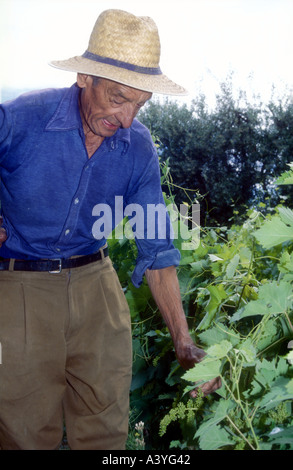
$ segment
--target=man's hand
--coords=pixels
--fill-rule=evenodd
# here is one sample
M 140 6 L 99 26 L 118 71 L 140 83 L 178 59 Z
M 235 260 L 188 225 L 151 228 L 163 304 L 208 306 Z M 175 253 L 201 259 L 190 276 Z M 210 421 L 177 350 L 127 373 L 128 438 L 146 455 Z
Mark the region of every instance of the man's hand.
M 175 350 L 178 361 L 182 367 L 186 370 L 194 367 L 198 363 L 203 360 L 206 355 L 205 351 L 195 345 L 191 339 L 192 338 L 188 337 L 180 341 L 179 345 L 175 346 Z M 220 376 L 201 385 L 190 392 L 191 397 L 194 398 L 197 396 L 198 389 L 202 390 L 204 396 L 214 392 L 221 387 L 221 381 Z
M 5 229 L 2 226 L 3 220 L 1 216 L 0 219 L 0 247 L 3 245 L 1 244 L 5 242 L 7 238 L 7 234 Z

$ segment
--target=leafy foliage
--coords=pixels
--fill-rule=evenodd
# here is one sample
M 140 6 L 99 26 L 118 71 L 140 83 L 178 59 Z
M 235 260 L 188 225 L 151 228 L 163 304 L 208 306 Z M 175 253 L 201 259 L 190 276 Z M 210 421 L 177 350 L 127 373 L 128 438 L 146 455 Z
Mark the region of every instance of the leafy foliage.
M 205 349 L 207 354 L 200 364 L 186 372 L 179 367 L 174 354 L 172 341 L 151 297 L 148 287 L 145 283 L 138 289 L 134 289 L 128 281 L 135 258 L 135 245 L 133 240 L 111 240 L 110 248 L 131 309 L 133 332 L 133 379 L 131 393 L 131 410 L 144 425 L 145 448 L 156 449 L 180 448 L 209 450 L 218 449 L 293 449 L 292 430 L 293 368 L 292 364 L 293 312 L 293 262 L 292 211 L 280 204 L 275 211 L 267 211 L 267 216 L 255 209 L 249 210 L 243 223 L 228 227 L 206 228 L 201 230 L 199 246 L 193 250 L 182 250 L 182 240 L 175 241 L 181 250 L 182 258 L 178 273 L 184 308 L 192 335 L 196 343 Z M 222 382 L 222 388 L 212 395 L 192 399 L 188 393 L 197 384 L 220 375 Z M 169 181 L 169 166 L 161 165 L 165 183 Z M 280 222 L 289 230 L 280 232 Z M 165 197 L 168 204 L 173 197 L 170 193 Z

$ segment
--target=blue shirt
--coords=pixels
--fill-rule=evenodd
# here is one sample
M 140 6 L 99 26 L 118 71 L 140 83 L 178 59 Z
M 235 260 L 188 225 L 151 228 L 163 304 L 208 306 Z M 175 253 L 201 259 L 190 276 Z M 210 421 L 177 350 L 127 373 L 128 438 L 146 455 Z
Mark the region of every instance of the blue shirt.
M 0 189 L 1 211 L 8 238 L 0 250 L 0 257 L 23 259 L 62 258 L 93 253 L 103 246 L 110 231 L 106 216 L 106 208 L 112 219 L 111 230 L 127 213 L 131 216 L 132 203 L 143 208 L 144 225 L 137 222 L 133 227 L 137 237 L 138 256 L 132 279 L 135 286 L 140 286 L 145 269 L 157 269 L 179 264 L 180 252 L 174 248 L 169 228 L 170 222 L 167 215 L 165 236 L 160 236 L 157 221 L 155 234 L 147 234 L 146 208 L 163 203 L 157 154 L 149 132 L 139 121 L 135 120 L 129 129 L 119 129 L 114 136 L 105 139 L 92 157 L 88 157 L 78 103 L 79 89 L 76 84 L 70 88 L 45 90 L 26 94 L 0 106 L 0 168 L 1 184 Z

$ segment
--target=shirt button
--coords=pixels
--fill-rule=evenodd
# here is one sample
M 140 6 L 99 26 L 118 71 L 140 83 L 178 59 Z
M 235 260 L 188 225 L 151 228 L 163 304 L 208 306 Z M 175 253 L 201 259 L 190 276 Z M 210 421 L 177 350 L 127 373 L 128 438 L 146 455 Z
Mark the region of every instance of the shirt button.
M 74 200 L 74 204 L 77 205 L 79 202 L 79 198 L 77 198 Z
M 68 228 L 65 232 L 65 235 L 67 235 L 71 232 L 70 231 Z

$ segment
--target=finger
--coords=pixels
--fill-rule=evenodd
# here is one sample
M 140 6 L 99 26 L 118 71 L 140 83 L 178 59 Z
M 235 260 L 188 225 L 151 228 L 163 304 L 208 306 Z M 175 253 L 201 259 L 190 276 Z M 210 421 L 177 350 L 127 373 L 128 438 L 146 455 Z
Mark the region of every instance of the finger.
M 193 390 L 189 393 L 192 398 L 196 398 L 198 395 L 198 391 L 201 390 L 204 396 L 206 396 L 214 392 L 221 387 L 221 381 L 220 377 L 216 377 L 218 378 L 213 379 L 210 381 L 206 382 Z
M 219 385 L 217 381 L 211 381 L 204 384 L 203 384 L 201 388 L 204 395 L 205 396 L 206 396 L 216 391 L 219 387 Z

